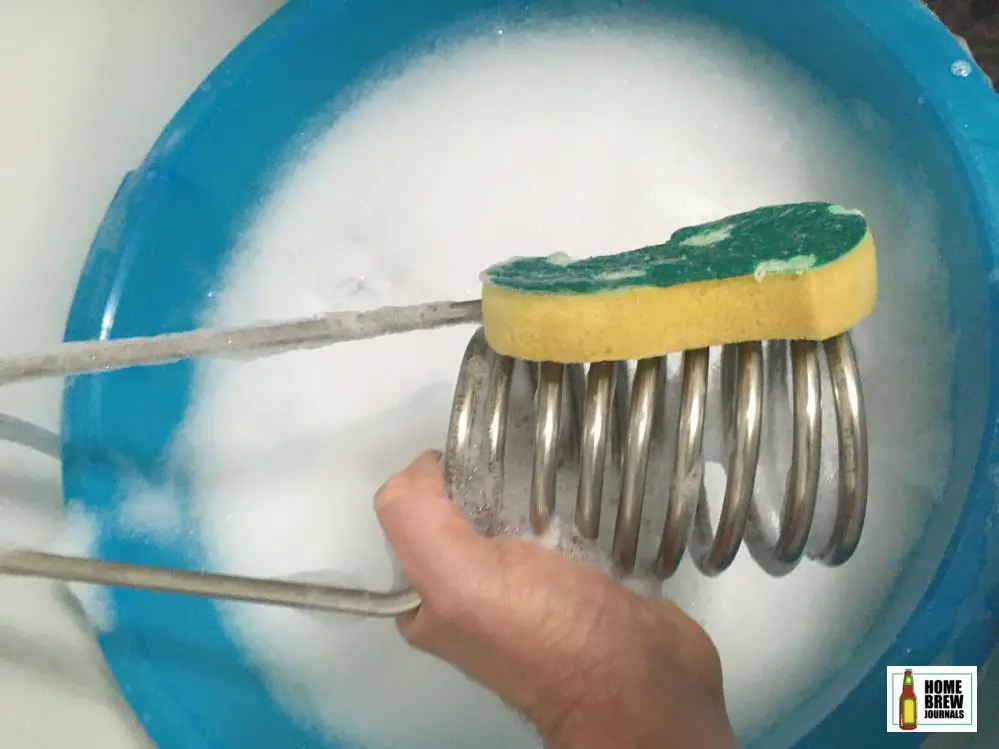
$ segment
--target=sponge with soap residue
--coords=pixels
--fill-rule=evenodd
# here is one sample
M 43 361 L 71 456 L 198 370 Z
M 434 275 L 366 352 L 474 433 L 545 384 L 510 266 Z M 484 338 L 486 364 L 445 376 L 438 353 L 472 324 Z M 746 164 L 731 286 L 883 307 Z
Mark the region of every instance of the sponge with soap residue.
M 574 261 L 564 255 L 516 259 L 490 267 L 482 274 L 484 331 L 489 345 L 498 353 L 526 360 L 571 363 L 648 358 L 685 350 L 755 340 L 792 339 L 823 340 L 848 330 L 871 312 L 878 296 L 874 238 L 862 213 L 832 204 L 811 202 L 765 207 L 675 232 L 666 243 L 626 252 Z

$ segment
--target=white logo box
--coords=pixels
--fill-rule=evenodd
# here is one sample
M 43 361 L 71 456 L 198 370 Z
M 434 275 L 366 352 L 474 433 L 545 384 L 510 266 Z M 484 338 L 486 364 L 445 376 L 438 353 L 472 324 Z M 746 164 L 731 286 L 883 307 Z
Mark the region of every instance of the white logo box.
M 890 666 L 886 668 L 887 731 L 902 733 L 976 733 L 978 721 L 978 667 L 948 666 Z M 916 700 L 917 728 L 904 731 L 899 725 L 900 707 L 905 670 L 911 670 Z

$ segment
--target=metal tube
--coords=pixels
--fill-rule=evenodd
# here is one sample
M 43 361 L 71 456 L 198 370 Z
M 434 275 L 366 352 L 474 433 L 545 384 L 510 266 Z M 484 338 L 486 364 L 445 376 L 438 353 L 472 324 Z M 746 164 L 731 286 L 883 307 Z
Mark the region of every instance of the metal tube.
M 46 578 L 71 582 L 128 588 L 244 602 L 383 617 L 393 617 L 415 610 L 421 602 L 418 594 L 411 590 L 383 593 L 313 584 L 222 575 L 169 568 L 111 562 L 63 556 L 33 551 L 13 551 L 0 554 L 0 573 L 17 576 Z

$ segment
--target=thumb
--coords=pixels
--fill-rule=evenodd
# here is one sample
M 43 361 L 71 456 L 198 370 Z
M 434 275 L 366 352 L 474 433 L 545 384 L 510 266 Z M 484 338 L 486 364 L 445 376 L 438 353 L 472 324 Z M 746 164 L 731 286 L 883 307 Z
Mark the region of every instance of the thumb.
M 379 521 L 402 566 L 409 583 L 425 598 L 466 570 L 471 556 L 475 554 L 483 540 L 474 531 L 447 495 L 440 452 L 429 451 L 420 455 L 410 466 L 387 481 L 375 495 L 375 508 Z

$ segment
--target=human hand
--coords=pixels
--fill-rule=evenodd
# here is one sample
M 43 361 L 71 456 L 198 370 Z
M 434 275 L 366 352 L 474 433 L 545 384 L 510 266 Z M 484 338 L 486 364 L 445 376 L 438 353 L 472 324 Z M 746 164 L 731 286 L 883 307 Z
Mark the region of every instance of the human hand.
M 671 602 L 650 600 L 629 592 L 603 574 L 528 541 L 510 538 L 486 539 L 476 534 L 446 493 L 440 453 L 428 452 L 387 482 L 375 496 L 378 517 L 399 558 L 408 581 L 423 598 L 421 608 L 399 620 L 400 631 L 412 645 L 447 660 L 524 713 L 539 730 L 549 749 L 657 748 L 694 749 L 735 749 L 736 745 L 725 710 L 720 661 L 716 649 L 704 631 Z

